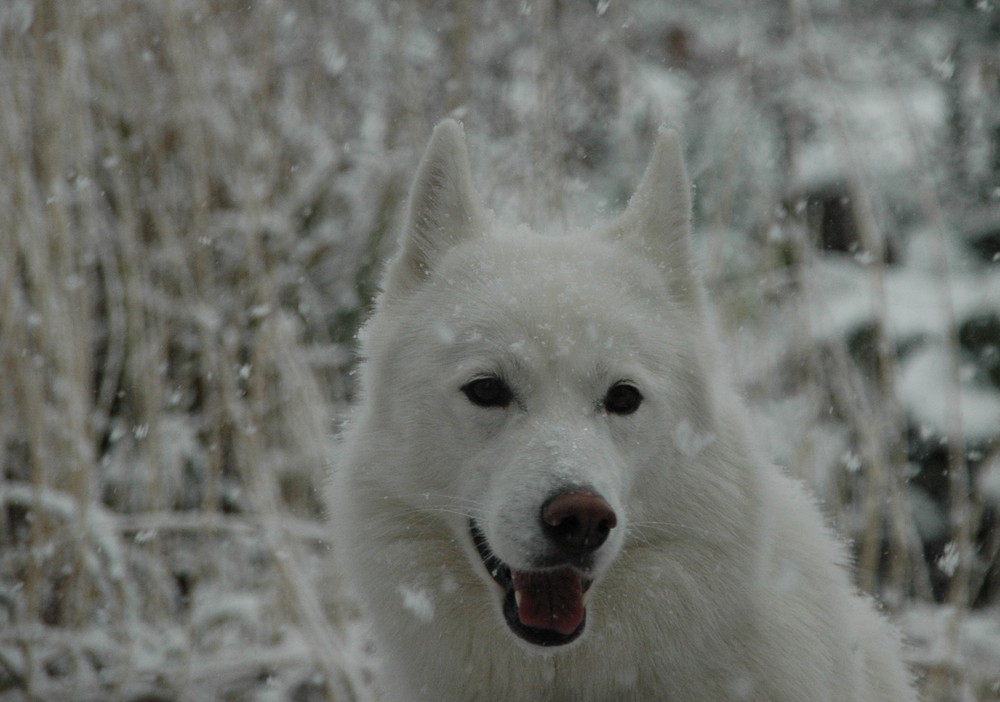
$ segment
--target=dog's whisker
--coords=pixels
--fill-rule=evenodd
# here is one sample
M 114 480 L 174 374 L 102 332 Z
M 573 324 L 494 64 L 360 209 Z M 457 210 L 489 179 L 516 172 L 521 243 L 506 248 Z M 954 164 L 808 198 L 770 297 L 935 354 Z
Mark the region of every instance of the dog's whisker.
M 714 535 L 711 531 L 701 528 L 677 522 L 659 521 L 637 521 L 629 523 L 630 528 L 641 533 L 645 530 L 650 530 L 662 533 L 668 535 L 674 534 L 679 531 L 697 534 L 715 539 Z

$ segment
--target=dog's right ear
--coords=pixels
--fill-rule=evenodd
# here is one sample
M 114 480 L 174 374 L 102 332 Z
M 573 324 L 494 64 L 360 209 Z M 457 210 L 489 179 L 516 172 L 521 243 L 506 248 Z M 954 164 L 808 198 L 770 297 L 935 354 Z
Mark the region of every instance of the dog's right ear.
M 647 169 L 625 210 L 608 228 L 608 237 L 637 247 L 645 257 L 657 264 L 664 273 L 671 290 L 681 300 L 697 300 L 698 292 L 690 241 L 690 185 L 684 164 L 683 154 L 679 134 L 670 128 L 660 132 Z
M 479 236 L 485 229 L 486 216 L 479 197 L 474 189 L 462 127 L 455 120 L 447 119 L 436 126 L 421 161 L 409 197 L 402 240 L 399 253 L 389 266 L 384 285 L 385 297 L 390 298 L 410 291 L 426 279 L 436 260 L 444 251 L 464 240 Z

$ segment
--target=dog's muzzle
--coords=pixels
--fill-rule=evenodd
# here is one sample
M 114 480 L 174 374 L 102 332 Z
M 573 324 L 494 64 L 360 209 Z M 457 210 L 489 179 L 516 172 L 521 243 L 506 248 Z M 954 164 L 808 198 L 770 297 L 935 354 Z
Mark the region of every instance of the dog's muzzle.
M 505 620 L 511 631 L 528 643 L 546 647 L 565 645 L 575 640 L 583 633 L 586 623 L 585 594 L 592 584 L 591 571 L 595 553 L 604 543 L 617 522 L 615 513 L 603 498 L 590 490 L 562 491 L 545 502 L 540 510 L 539 527 L 549 546 L 548 553 L 538 555 L 538 568 L 521 570 L 512 568 L 495 555 L 486 536 L 474 519 L 469 522 L 470 535 L 488 573 L 505 592 L 502 607 Z

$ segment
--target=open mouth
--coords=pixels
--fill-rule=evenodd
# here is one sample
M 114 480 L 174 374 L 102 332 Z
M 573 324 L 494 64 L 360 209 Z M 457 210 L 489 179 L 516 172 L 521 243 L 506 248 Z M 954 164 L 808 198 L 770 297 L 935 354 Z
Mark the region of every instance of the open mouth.
M 583 596 L 593 581 L 584 577 L 580 570 L 570 566 L 528 571 L 513 570 L 493 554 L 483 533 L 474 521 L 470 519 L 470 533 L 477 550 L 490 576 L 504 589 L 503 613 L 508 627 L 519 637 L 531 644 L 548 647 L 565 645 L 577 639 L 583 632 L 586 622 L 586 609 Z

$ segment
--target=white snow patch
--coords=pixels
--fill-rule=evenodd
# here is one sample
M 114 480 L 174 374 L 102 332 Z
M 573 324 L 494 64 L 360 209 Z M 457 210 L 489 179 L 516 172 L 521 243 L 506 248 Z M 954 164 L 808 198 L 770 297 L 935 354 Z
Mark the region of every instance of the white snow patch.
M 432 600 L 428 592 L 423 588 L 412 586 L 400 585 L 397 590 L 403 600 L 403 606 L 419 620 L 428 623 L 433 621 L 435 613 Z
M 952 312 L 960 321 L 982 310 L 995 309 L 1000 303 L 1000 276 L 966 274 L 943 281 L 932 273 L 916 270 L 887 271 L 885 278 L 885 321 L 890 332 L 897 340 L 923 337 L 945 339 L 949 329 L 948 307 L 943 304 L 946 295 L 950 297 Z M 829 260 L 816 267 L 813 278 L 814 296 L 819 302 L 820 312 L 815 319 L 815 337 L 819 342 L 835 339 L 873 321 L 879 314 L 876 292 L 870 272 L 846 261 Z
M 957 613 L 950 607 L 935 607 L 924 605 L 914 607 L 903 613 L 897 621 L 909 644 L 907 648 L 911 662 L 927 668 L 943 665 L 957 667 L 963 670 L 966 681 L 974 688 L 984 689 L 1000 683 L 1000 644 L 1000 618 L 996 609 Z M 955 617 L 959 617 L 957 636 L 953 639 L 949 633 L 955 622 Z
M 641 96 L 646 102 L 640 104 L 653 115 L 657 123 L 681 128 L 685 123 L 683 106 L 687 105 L 692 91 L 692 83 L 679 73 L 656 65 L 645 64 L 637 67 L 636 84 L 636 94 Z
M 1000 392 L 967 385 L 956 385 L 952 379 L 951 364 L 947 349 L 937 344 L 926 347 L 915 353 L 914 357 L 903 364 L 899 380 L 899 393 L 903 406 L 919 425 L 934 428 L 939 434 L 946 434 L 956 418 L 961 421 L 961 430 L 967 439 L 974 442 L 988 440 L 995 436 L 1000 426 Z M 950 412 L 955 405 L 953 396 L 957 392 L 960 417 L 953 417 Z
M 440 321 L 439 323 L 435 324 L 433 330 L 436 336 L 441 343 L 446 345 L 450 345 L 454 343 L 456 339 L 455 333 L 450 326 Z
M 681 420 L 675 428 L 674 437 L 677 448 L 683 455 L 690 458 L 698 455 L 714 442 L 716 437 L 714 433 L 700 434 L 688 420 Z
M 945 546 L 942 555 L 937 559 L 936 566 L 941 572 L 950 577 L 954 574 L 959 563 L 959 549 L 956 542 L 950 541 Z
M 992 461 L 981 468 L 977 481 L 979 491 L 982 496 L 991 502 L 1000 503 L 1000 453 L 996 453 L 993 457 Z
M 844 130 L 821 130 L 821 137 L 804 145 L 793 179 L 801 188 L 829 180 L 831 174 L 849 173 L 858 167 L 857 160 L 879 175 L 911 169 L 919 160 L 918 146 L 907 129 L 901 129 L 903 115 L 920 130 L 928 132 L 945 121 L 946 101 L 939 87 L 928 83 L 921 85 L 908 85 L 906 91 L 874 90 L 867 86 L 856 89 L 841 87 L 835 97 L 826 90 L 805 92 L 803 98 L 813 103 L 814 114 L 820 115 L 819 123 L 829 125 L 841 124 Z M 854 146 L 846 149 L 845 138 Z

